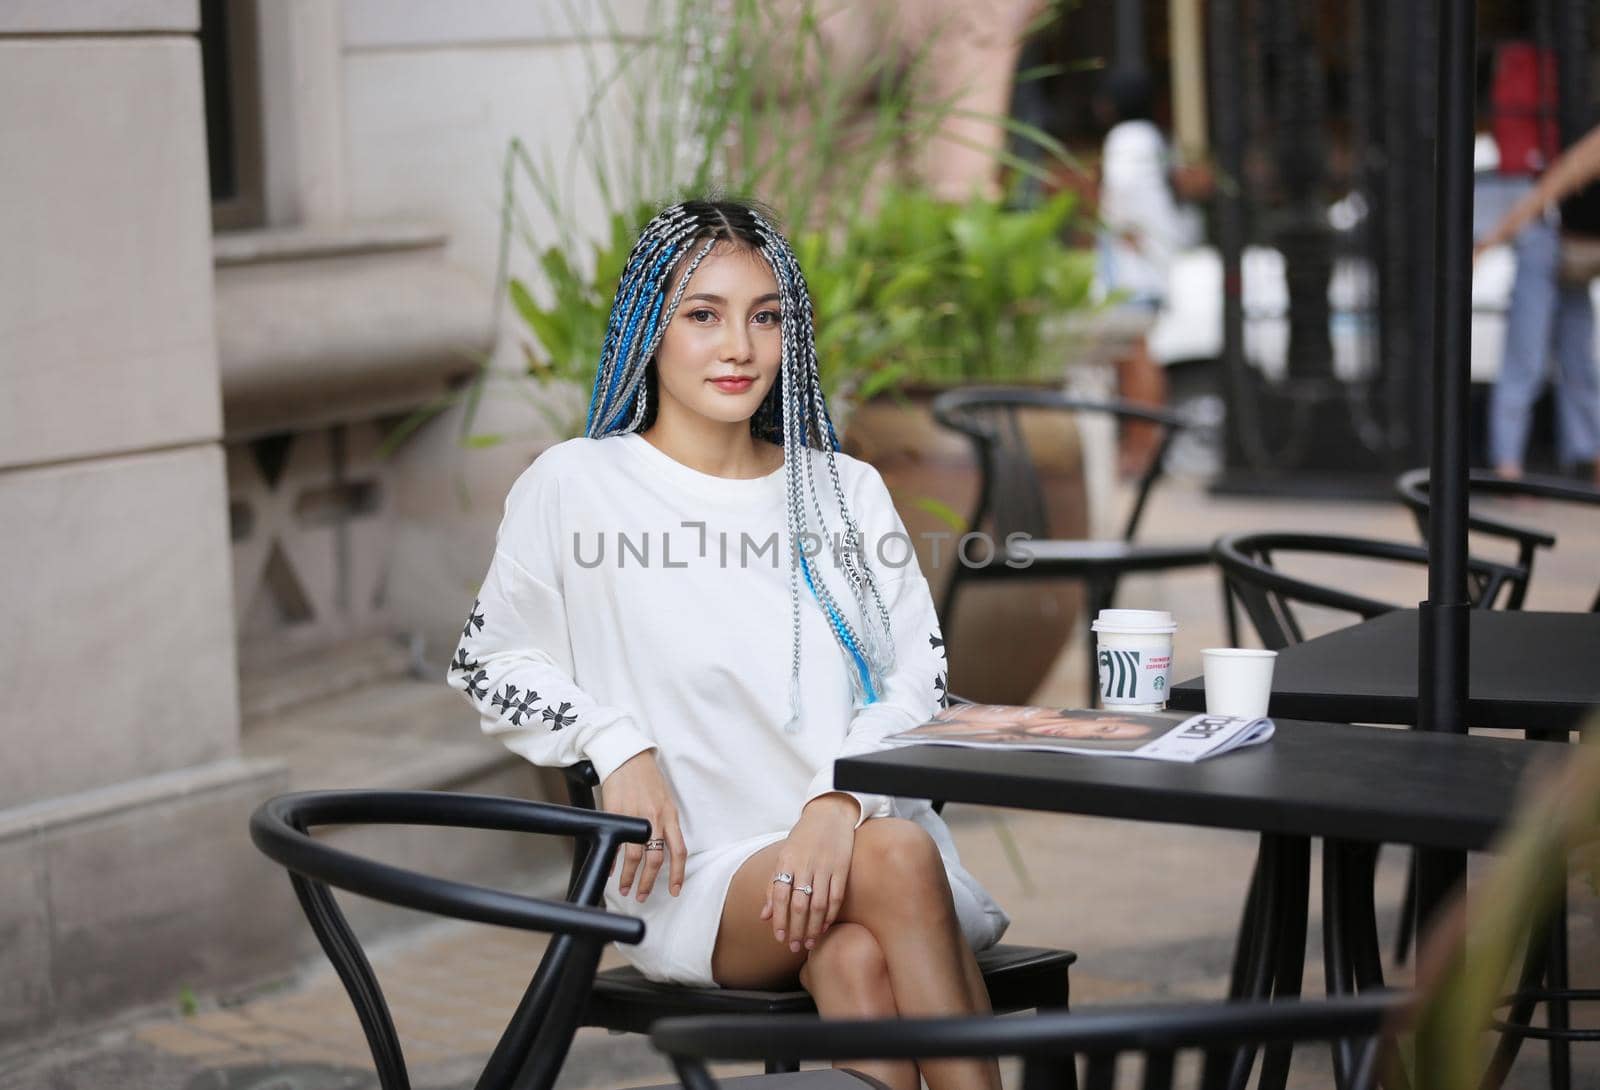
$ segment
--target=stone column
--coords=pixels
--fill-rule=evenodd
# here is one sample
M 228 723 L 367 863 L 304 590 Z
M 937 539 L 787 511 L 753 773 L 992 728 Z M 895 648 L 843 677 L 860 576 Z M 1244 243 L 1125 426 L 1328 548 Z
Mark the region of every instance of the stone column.
M 253 942 L 246 906 L 269 891 L 246 843 L 244 819 L 252 805 L 283 781 L 276 766 L 240 760 L 226 499 L 213 316 L 211 240 L 197 10 L 194 0 L 19 0 L 0 13 L 0 389 L 0 597 L 7 617 L 0 630 L 0 935 L 0 1043 L 207 983 L 218 951 Z M 273 930 L 293 917 L 274 902 L 261 948 L 281 955 Z

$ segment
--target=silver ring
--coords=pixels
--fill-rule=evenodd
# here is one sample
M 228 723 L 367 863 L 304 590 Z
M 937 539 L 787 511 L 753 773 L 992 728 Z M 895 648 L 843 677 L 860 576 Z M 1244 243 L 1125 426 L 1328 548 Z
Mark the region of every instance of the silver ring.
M 793 884 L 793 875 L 786 872 L 781 872 L 775 876 L 772 880 L 774 884 L 778 883 Z
M 813 891 L 812 885 L 808 884 L 794 885 L 794 891 L 808 896 L 812 895 Z
M 649 839 L 644 844 L 644 851 L 664 851 L 666 847 L 666 843 L 664 839 Z

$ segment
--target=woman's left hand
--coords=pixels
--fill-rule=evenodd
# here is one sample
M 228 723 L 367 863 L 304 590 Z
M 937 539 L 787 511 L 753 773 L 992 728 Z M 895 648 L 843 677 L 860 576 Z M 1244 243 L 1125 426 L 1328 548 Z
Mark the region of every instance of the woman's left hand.
M 843 904 L 860 804 L 849 795 L 833 791 L 810 801 L 777 855 L 778 872 L 792 877 L 792 883 L 771 882 L 760 919 L 772 921 L 775 939 L 795 952 L 812 948 L 836 918 Z

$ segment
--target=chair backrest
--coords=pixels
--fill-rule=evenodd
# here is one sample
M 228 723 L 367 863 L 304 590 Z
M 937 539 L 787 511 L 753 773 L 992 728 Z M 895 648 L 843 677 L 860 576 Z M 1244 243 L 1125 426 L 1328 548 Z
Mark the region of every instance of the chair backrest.
M 1291 553 L 1306 556 L 1357 558 L 1422 566 L 1428 563 L 1427 550 L 1421 546 L 1340 535 L 1288 533 L 1247 533 L 1221 536 L 1213 545 L 1213 555 L 1222 571 L 1227 592 L 1242 604 L 1266 648 L 1277 650 L 1305 640 L 1304 629 L 1293 608 L 1297 603 L 1345 611 L 1365 620 L 1397 608 L 1401 605 L 1288 575 L 1274 566 L 1274 556 Z M 1468 558 L 1469 597 L 1474 608 L 1493 608 L 1503 592 L 1507 600 L 1518 599 L 1527 577 L 1523 569 L 1474 558 Z
M 1170 1089 L 1180 1054 L 1193 1051 L 1205 1054 L 1201 1086 L 1221 1086 L 1243 1064 L 1246 1076 L 1256 1047 L 1318 1041 L 1336 1042 L 1335 1061 L 1344 1087 L 1360 1090 L 1374 1085 L 1386 1041 L 1383 1027 L 1401 1010 L 1402 998 L 1393 993 L 1328 1000 L 1165 1005 L 1040 1014 L 1023 1020 L 995 1017 L 853 1021 L 827 1021 L 801 1016 L 711 1017 L 675 1018 L 657 1022 L 650 1035 L 656 1047 L 671 1056 L 685 1090 L 718 1090 L 705 1065 L 706 1060 L 750 1060 L 772 1057 L 796 1061 L 1017 1056 L 1023 1060 L 1022 1090 L 1043 1090 L 1072 1085 L 1076 1062 L 1083 1061 L 1085 1090 L 1108 1090 L 1117 1083 L 1117 1067 L 1125 1057 L 1143 1057 L 1142 1086 L 1150 1090 Z
M 361 1021 L 383 1090 L 409 1090 L 409 1077 L 393 1023 L 375 973 L 328 887 L 413 909 L 454 918 L 548 933 L 554 936 L 477 1083 L 479 1090 L 549 1090 L 568 1052 L 605 942 L 638 943 L 645 934 L 642 921 L 598 908 L 615 854 L 623 843 L 641 843 L 650 835 L 647 821 L 510 798 L 418 791 L 325 791 L 281 795 L 262 804 L 250 818 L 250 835 L 257 848 L 290 871 L 293 887 L 318 941 L 340 977 Z M 570 837 L 586 848 L 586 862 L 575 884 L 575 904 L 521 895 L 425 875 L 340 850 L 309 835 L 313 826 L 330 825 L 415 825 L 509 831 Z
M 1152 488 L 1162 474 L 1166 455 L 1174 437 L 1185 425 L 1184 419 L 1162 410 L 1123 401 L 1080 398 L 1059 391 L 1021 387 L 966 387 L 941 394 L 932 404 L 933 415 L 940 423 L 970 437 L 976 445 L 982 473 L 980 496 L 968 526 L 976 530 L 991 518 L 997 538 L 1019 531 L 1040 540 L 1051 537 L 1045 500 L 1038 473 L 1024 435 L 1021 413 L 1035 411 L 1105 413 L 1122 420 L 1145 422 L 1160 428 L 1160 443 L 1139 481 L 1133 507 L 1121 533 L 1124 541 L 1133 540 Z
M 1600 508 L 1600 488 L 1564 478 L 1530 475 L 1514 480 L 1506 480 L 1486 471 L 1474 471 L 1469 478 L 1469 492 L 1474 495 L 1519 497 Z M 1518 565 L 1527 570 L 1530 578 L 1536 549 L 1554 547 L 1557 537 L 1540 529 L 1480 516 L 1469 516 L 1468 529 L 1513 540 L 1518 546 Z M 1425 538 L 1427 534 L 1428 470 L 1411 470 L 1397 481 L 1397 489 L 1416 515 Z M 1590 606 L 1591 612 L 1600 612 L 1600 588 Z M 1521 608 L 1520 594 L 1509 608 Z
M 1526 496 L 1573 502 L 1600 504 L 1600 491 L 1552 478 L 1532 477 L 1511 481 L 1484 472 L 1474 472 L 1468 477 L 1469 494 Z M 1507 608 L 1521 609 L 1538 548 L 1552 548 L 1558 542 L 1555 536 L 1543 530 L 1469 513 L 1468 531 L 1508 540 L 1517 547 L 1517 563 L 1528 575 L 1517 592 L 1507 603 Z M 1424 542 L 1429 537 L 1430 472 L 1426 467 L 1406 471 L 1396 479 L 1395 488 L 1399 497 L 1412 513 Z

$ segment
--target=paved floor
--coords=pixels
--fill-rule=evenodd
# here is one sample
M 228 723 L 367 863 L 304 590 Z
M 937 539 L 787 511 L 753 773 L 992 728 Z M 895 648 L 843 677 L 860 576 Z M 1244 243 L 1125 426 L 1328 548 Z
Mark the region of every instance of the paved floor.
M 1255 851 L 1251 837 L 1227 832 L 951 806 L 948 814 L 965 862 L 1013 913 L 1013 941 L 1070 946 L 1082 955 L 1072 980 L 1075 1006 L 1221 995 L 1243 892 Z M 358 1026 L 337 980 L 321 963 L 311 963 L 275 982 L 241 982 L 234 994 L 195 996 L 192 1012 L 153 1010 L 98 1031 L 0 1056 L 0 1090 L 119 1088 L 123 1090 L 325 1090 L 376 1086 Z M 418 1088 L 468 1087 L 538 958 L 542 940 L 485 926 L 430 924 L 375 945 L 372 960 L 388 994 Z M 1412 523 L 1393 505 L 1219 499 L 1180 481 L 1159 496 L 1148 524 L 1152 539 L 1207 539 L 1228 528 L 1328 529 L 1412 541 Z M 1222 643 L 1215 576 L 1189 574 L 1127 582 L 1119 605 L 1171 608 L 1183 624 L 1177 638 L 1177 674 L 1197 673 L 1200 648 Z M 1582 608 L 1600 582 L 1600 529 L 1570 515 L 1552 515 L 1562 547 L 1542 560 L 1529 608 Z M 670 1071 L 641 1038 L 583 1031 L 564 1070 L 561 1086 L 573 1088 L 634 1086 L 671 1081 Z M 1576 983 L 1600 985 L 1600 898 L 1575 883 L 1570 891 Z M 1069 647 L 1039 697 L 1047 703 L 1079 704 L 1084 690 L 1081 652 Z M 1388 851 L 1379 869 L 1380 926 L 1391 935 L 1405 866 L 1400 852 Z M 1425 581 L 1352 574 L 1371 593 L 1409 603 L 1425 597 Z M 1330 1085 L 1325 1052 L 1307 1049 L 1296 1056 L 1293 1086 Z M 1535 1042 L 1526 1048 L 1511 1085 L 1533 1087 L 1544 1082 L 1544 1048 Z M 1575 1048 L 1578 1086 L 1600 1085 L 1600 1044 Z M 1322 990 L 1315 890 L 1305 989 Z M 1574 1019 L 1593 1021 L 1595 1010 L 1576 1009 Z

